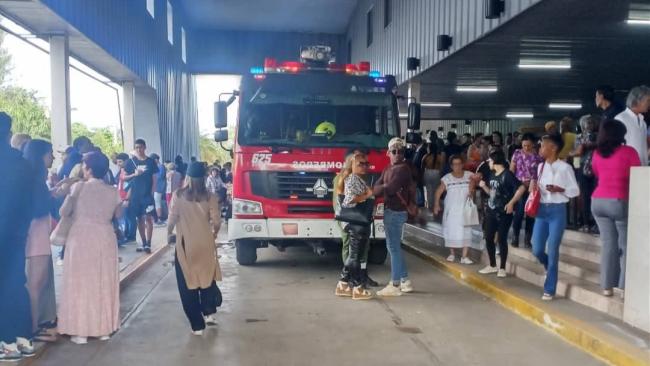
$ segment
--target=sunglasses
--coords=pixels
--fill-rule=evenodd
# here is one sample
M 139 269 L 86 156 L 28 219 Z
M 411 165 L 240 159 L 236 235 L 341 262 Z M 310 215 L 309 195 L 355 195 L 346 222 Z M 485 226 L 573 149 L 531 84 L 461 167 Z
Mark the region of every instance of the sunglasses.
M 390 153 L 393 155 L 403 155 L 404 153 L 404 149 L 393 149 L 395 150 L 390 150 Z
M 370 165 L 370 163 L 366 161 L 367 162 L 359 162 L 358 165 L 360 167 L 369 167 Z

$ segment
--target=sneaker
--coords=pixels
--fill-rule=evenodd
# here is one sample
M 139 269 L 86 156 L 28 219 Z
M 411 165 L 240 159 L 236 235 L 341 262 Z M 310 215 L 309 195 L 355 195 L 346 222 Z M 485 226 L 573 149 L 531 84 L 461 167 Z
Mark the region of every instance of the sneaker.
M 216 314 L 211 314 L 209 315 L 204 317 L 204 319 L 205 323 L 209 326 L 216 326 L 217 324 Z
M 35 349 L 32 342 L 25 338 L 19 337 L 18 336 L 16 344 L 19 351 L 23 357 L 31 357 L 35 355 L 36 354 Z
M 196 331 L 192 331 L 192 334 L 196 336 L 202 336 L 203 334 L 203 330 L 198 330 Z
M 463 257 L 463 259 L 462 257 L 460 263 L 466 265 L 471 265 L 475 263 L 471 260 L 471 259 L 467 257 Z
M 22 353 L 20 352 L 16 343 L 8 344 L 0 341 L 0 362 L 15 362 L 21 360 L 23 357 Z
M 517 248 L 519 247 L 519 236 L 517 235 L 516 234 L 513 238 L 512 243 L 511 241 L 511 246 Z
M 496 267 L 491 267 L 489 265 L 478 271 L 481 274 L 489 274 L 498 273 L 498 268 Z
M 147 254 L 151 254 L 152 252 L 151 247 L 149 246 L 145 247 L 144 248 L 144 252 Z
M 413 292 L 413 287 L 411 281 L 407 279 L 408 280 L 402 280 L 400 284 L 400 291 L 405 293 L 409 293 Z
M 352 297 L 353 295 L 352 289 L 347 282 L 339 281 L 337 284 L 335 291 L 335 295 L 341 297 Z
M 371 278 L 369 277 L 367 269 L 363 269 L 361 270 L 362 274 L 362 281 L 365 288 L 372 287 L 378 287 L 379 285 L 378 283 Z
M 154 226 L 157 227 L 163 227 L 167 225 L 166 222 L 162 221 L 158 221 L 154 223 Z
M 546 293 L 544 293 L 541 299 L 541 300 L 545 301 L 549 301 L 553 300 L 554 296 Z
M 61 258 L 57 259 L 56 264 L 58 266 L 63 266 L 64 263 L 63 259 L 59 259 Z
M 455 257 L 454 255 L 450 255 L 445 259 L 449 262 L 453 262 L 455 261 Z
M 499 269 L 497 273 L 497 277 L 501 278 L 505 278 L 507 275 L 506 270 L 504 269 Z
M 145 247 L 143 246 L 139 246 L 136 248 L 136 252 L 143 252 L 145 249 Z
M 371 292 L 365 289 L 361 286 L 358 286 L 353 289 L 352 294 L 352 299 L 355 300 L 367 300 L 372 298 L 373 296 Z
M 75 336 L 71 336 L 70 341 L 76 344 L 80 345 L 87 344 L 87 337 Z
M 384 289 L 383 289 L 377 292 L 377 296 L 388 297 L 401 296 L 402 292 L 398 286 L 394 286 L 391 281 Z
M 603 289 L 603 293 L 602 291 L 603 296 L 608 297 L 612 297 L 613 295 L 613 290 L 611 289 L 605 289 L 604 291 Z

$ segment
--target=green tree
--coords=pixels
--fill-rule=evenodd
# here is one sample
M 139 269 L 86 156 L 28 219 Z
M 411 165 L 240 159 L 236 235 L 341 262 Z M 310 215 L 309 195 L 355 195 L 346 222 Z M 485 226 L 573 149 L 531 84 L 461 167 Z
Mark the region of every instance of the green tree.
M 199 140 L 200 160 L 211 164 L 218 160 L 223 164 L 224 163 L 231 160 L 230 152 L 222 148 L 220 144 L 214 141 L 211 135 L 203 135 L 198 138 Z
M 91 129 L 80 123 L 76 122 L 72 124 L 72 138 L 74 139 L 80 136 L 85 136 L 89 138 L 94 145 L 100 148 L 105 155 L 109 156 L 114 153 L 122 152 L 122 148 L 121 143 L 118 142 L 116 137 L 110 129 L 105 127 L 103 128 Z
M 50 140 L 51 136 L 51 131 L 50 120 L 46 113 L 46 108 L 36 96 L 34 91 L 30 91 L 23 88 L 12 86 L 0 87 L 0 110 L 5 112 L 13 118 L 12 129 L 13 133 L 24 133 L 28 134 L 34 138 L 40 138 Z

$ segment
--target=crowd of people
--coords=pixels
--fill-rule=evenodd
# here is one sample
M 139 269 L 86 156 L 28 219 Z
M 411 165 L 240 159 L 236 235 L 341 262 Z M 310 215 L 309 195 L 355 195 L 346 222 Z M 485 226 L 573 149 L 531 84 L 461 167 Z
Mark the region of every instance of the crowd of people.
M 114 154 L 110 159 L 86 137 L 77 137 L 72 145 L 60 151 L 62 159 L 59 169 L 53 169 L 55 159 L 52 143 L 41 139 L 32 139 L 28 134 L 11 134 L 12 118 L 0 111 L 0 158 L 13 173 L 0 183 L 0 246 L 5 254 L 0 259 L 0 315 L 0 361 L 14 361 L 35 355 L 34 342 L 54 342 L 61 335 L 68 335 L 73 343 L 86 344 L 89 337 L 106 340 L 120 327 L 119 262 L 118 247 L 135 242 L 138 231 L 141 240 L 135 250 L 151 253 L 154 225 L 164 226 L 169 219 L 168 232 L 176 230 L 181 243 L 176 254 L 179 293 L 193 331 L 198 334 L 205 324 L 213 324 L 220 294 L 215 282 L 220 276 L 214 242 L 221 222 L 222 212 L 220 206 L 227 205 L 229 185 L 232 181 L 231 165 L 227 162 L 222 168 L 217 162 L 207 170 L 207 164 L 194 160 L 187 165 L 179 155 L 174 162 L 162 162 L 158 154 L 146 154 L 147 142 L 138 138 L 131 153 Z M 56 299 L 52 245 L 61 247 L 56 264 L 63 266 L 59 303 Z
M 582 116 L 577 127 L 571 118 L 565 117 L 560 122 L 548 121 L 542 134 L 511 132 L 504 135 L 496 130 L 490 134 L 463 134 L 460 139 L 455 132 L 447 132 L 446 143 L 433 130 L 426 140 L 417 135 L 413 144 L 408 148 L 403 140 L 396 138 L 389 143 L 388 154 L 391 163 L 372 188 L 363 181 L 368 166 L 367 157 L 361 148 L 349 152 L 342 170 L 335 180 L 335 208 L 343 230 L 344 254 L 344 268 L 335 291 L 336 295 L 364 299 L 372 298 L 365 280 L 367 270 L 359 254 L 367 249 L 369 234 L 367 227 L 346 221 L 342 210 L 353 208 L 379 196 L 384 198 L 384 222 L 387 248 L 390 255 L 391 277 L 387 287 L 377 292 L 377 296 L 397 296 L 413 290 L 400 249 L 400 241 L 404 223 L 409 219 L 412 204 L 433 212 L 434 218 L 442 222 L 442 235 L 449 252 L 448 261 L 453 262 L 460 256 L 460 264 L 474 264 L 468 253 L 473 243 L 472 226 L 481 226 L 490 264 L 479 270 L 480 274 L 507 277 L 506 266 L 509 246 L 529 248 L 545 269 L 547 274 L 543 288 L 542 300 L 552 300 L 556 294 L 561 240 L 573 213 L 577 213 L 578 230 L 600 235 L 603 249 L 601 259 L 601 286 L 603 296 L 612 296 L 614 288 L 625 289 L 626 240 L 630 176 L 632 166 L 648 166 L 650 131 L 646 121 L 650 107 L 650 88 L 643 86 L 633 88 L 629 93 L 624 107 L 616 102 L 613 87 L 600 85 L 595 92 L 595 103 L 600 112 Z M 535 212 L 527 211 L 528 205 L 537 207 Z M 357 268 L 364 268 L 365 275 L 361 275 Z

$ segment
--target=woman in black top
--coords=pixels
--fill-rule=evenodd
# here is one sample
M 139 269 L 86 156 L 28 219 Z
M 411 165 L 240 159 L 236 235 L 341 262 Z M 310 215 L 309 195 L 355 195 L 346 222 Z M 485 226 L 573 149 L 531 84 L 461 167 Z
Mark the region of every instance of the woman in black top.
M 502 149 L 491 152 L 489 161 L 491 172 L 487 183 L 482 179 L 479 185 L 489 195 L 488 206 L 485 217 L 486 225 L 485 235 L 486 245 L 490 261 L 489 265 L 478 272 L 482 274 L 486 274 L 497 273 L 497 277 L 506 277 L 506 265 L 508 250 L 507 240 L 510 227 L 513 217 L 514 206 L 523 195 L 526 189 L 508 168 L 508 164 Z M 498 236 L 500 255 L 500 269 L 496 268 L 496 249 L 494 241 L 497 232 Z

